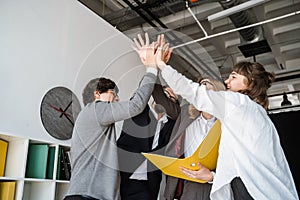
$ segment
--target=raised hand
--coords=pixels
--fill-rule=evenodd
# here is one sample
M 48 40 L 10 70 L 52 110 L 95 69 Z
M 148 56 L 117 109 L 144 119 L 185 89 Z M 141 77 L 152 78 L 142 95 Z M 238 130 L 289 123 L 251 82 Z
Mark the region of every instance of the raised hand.
M 138 34 L 138 39 L 134 38 L 133 40 L 135 44 L 136 45 L 131 47 L 138 53 L 138 54 L 142 62 L 145 66 L 155 67 L 156 69 L 155 56 L 155 51 L 157 47 L 157 43 L 155 42 L 151 42 L 153 43 L 149 44 L 150 42 L 148 33 L 145 33 L 145 43 L 144 40 L 140 34 Z
M 163 59 L 164 57 L 164 61 L 166 64 L 169 60 L 171 56 L 172 52 L 172 48 L 169 48 L 169 43 L 168 45 L 168 49 L 165 53 L 164 51 L 164 55 Z
M 171 51 L 169 47 L 169 44 L 165 42 L 164 35 L 160 35 L 158 39 L 158 45 L 159 45 L 155 54 L 155 58 L 156 64 L 158 68 L 163 69 L 166 65 L 166 60 L 168 61 L 170 57 L 171 53 Z
M 169 46 L 169 43 L 166 43 L 165 36 L 162 34 L 158 36 L 157 40 L 156 44 L 157 42 L 157 45 L 163 47 L 162 58 L 162 60 L 166 63 L 168 62 L 171 56 L 172 50 Z

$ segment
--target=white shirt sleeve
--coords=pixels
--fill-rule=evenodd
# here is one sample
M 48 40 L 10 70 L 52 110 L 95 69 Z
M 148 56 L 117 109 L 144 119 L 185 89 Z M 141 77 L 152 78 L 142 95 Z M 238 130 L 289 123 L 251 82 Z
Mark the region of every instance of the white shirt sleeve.
M 215 177 L 216 173 L 213 171 L 211 171 L 211 172 L 213 176 L 213 180 L 208 182 L 209 184 L 213 184 L 213 181 Z
M 221 120 L 225 118 L 226 112 L 230 110 L 234 109 L 235 105 L 241 102 L 232 102 L 234 101 L 232 97 L 232 92 L 220 91 L 216 92 L 212 90 L 206 90 L 205 86 L 192 81 L 192 80 L 188 79 L 168 65 L 162 71 L 162 76 L 170 87 L 171 87 L 176 94 L 180 95 L 190 103 L 194 105 L 198 110 L 204 111 L 213 115 Z

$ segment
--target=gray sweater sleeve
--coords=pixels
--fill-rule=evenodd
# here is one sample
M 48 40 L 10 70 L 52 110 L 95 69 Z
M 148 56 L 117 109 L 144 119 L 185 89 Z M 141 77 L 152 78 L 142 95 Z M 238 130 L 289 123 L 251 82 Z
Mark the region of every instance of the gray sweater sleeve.
M 98 121 L 102 125 L 108 125 L 118 121 L 124 120 L 132 117 L 137 115 L 143 111 L 148 102 L 154 87 L 156 80 L 157 76 L 152 73 L 146 73 L 143 77 L 140 83 L 138 88 L 132 97 L 127 101 L 113 102 L 109 103 L 105 102 L 100 102 L 95 104 L 96 108 L 96 113 Z

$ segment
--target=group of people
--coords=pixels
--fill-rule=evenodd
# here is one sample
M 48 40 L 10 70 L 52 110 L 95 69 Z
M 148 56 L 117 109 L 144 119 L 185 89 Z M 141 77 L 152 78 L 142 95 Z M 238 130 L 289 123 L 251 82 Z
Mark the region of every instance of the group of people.
M 278 134 L 266 111 L 268 104 L 267 91 L 274 79 L 274 74 L 267 72 L 261 64 L 249 62 L 240 62 L 234 65 L 229 78 L 224 83 L 209 77 L 203 77 L 196 82 L 191 81 L 167 64 L 172 52 L 163 35 L 159 35 L 157 41 L 151 43 L 147 32 L 143 38 L 140 34 L 134 41 L 134 48 L 146 68 L 146 73 L 141 80 L 137 89 L 131 98 L 127 101 L 119 101 L 118 94 L 118 87 L 112 80 L 102 77 L 93 80 L 93 93 L 77 118 L 74 128 L 71 145 L 71 158 L 72 174 L 68 191 L 64 199 L 69 200 L 95 199 L 102 200 L 157 200 L 161 189 L 162 172 L 144 158 L 141 152 L 149 152 L 181 158 L 190 156 L 202 142 L 211 128 L 218 119 L 221 123 L 221 136 L 218 153 L 217 167 L 212 171 L 198 162 L 199 170 L 180 168 L 181 172 L 188 177 L 202 180 L 206 183 L 200 183 L 178 178 L 167 176 L 163 195 L 166 200 L 182 199 L 217 200 L 284 199 L 295 200 L 299 199 L 289 166 L 281 146 Z M 124 120 L 122 130 L 118 139 L 115 122 Z M 170 88 L 164 88 L 159 80 L 163 79 Z

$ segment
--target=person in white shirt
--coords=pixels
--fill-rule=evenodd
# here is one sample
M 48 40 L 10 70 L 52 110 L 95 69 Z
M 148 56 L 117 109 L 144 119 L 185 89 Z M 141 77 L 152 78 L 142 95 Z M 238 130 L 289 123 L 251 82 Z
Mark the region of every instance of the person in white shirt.
M 261 64 L 243 61 L 235 64 L 229 77 L 225 82 L 227 86 L 228 91 L 219 91 L 207 90 L 205 86 L 200 85 L 188 79 L 166 64 L 161 58 L 164 51 L 168 51 L 168 47 L 165 43 L 163 35 L 160 35 L 159 47 L 156 49 L 149 45 L 143 47 L 145 56 L 141 59 L 145 64 L 150 60 L 155 60 L 156 65 L 161 71 L 163 78 L 176 94 L 180 95 L 193 105 L 198 109 L 212 114 L 221 121 L 222 136 L 220 142 L 216 173 L 214 179 L 210 197 L 213 200 L 254 199 L 264 200 L 275 199 L 284 199 L 295 200 L 299 199 L 291 172 L 283 150 L 281 146 L 279 137 L 276 129 L 269 117 L 266 111 L 268 104 L 267 90 L 275 79 L 274 74 L 267 72 Z
M 177 118 L 172 132 L 170 141 L 167 146 L 164 154 L 173 157 L 182 157 L 180 158 L 191 156 L 201 143 L 206 136 L 211 127 L 216 123 L 216 118 L 208 113 L 202 112 L 196 109 L 194 106 L 184 102 L 181 106 L 181 110 L 179 115 Z M 166 200 L 181 199 L 208 200 L 211 188 L 211 183 L 199 183 L 168 176 L 167 175 L 164 196 Z M 197 171 L 193 171 L 183 168 L 180 170 L 188 177 L 199 179 L 202 179 L 203 174 L 208 175 L 211 182 L 213 178 L 213 172 L 202 166 L 201 169 Z M 217 90 L 225 90 L 225 85 L 221 82 L 211 78 L 206 78 L 199 81 L 201 85 L 206 85 L 207 89 Z M 166 108 L 167 113 L 172 111 L 172 106 L 169 104 L 175 103 L 166 95 L 154 95 L 157 102 Z

